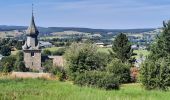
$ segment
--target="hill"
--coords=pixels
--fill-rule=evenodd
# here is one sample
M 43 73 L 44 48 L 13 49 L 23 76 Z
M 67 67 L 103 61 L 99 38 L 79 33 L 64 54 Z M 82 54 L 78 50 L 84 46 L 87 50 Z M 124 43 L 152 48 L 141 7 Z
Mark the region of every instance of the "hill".
M 28 100 L 33 99 L 40 100 L 44 99 L 55 100 L 148 100 L 146 99 L 153 100 L 168 100 L 170 96 L 169 97 L 170 92 L 154 91 L 148 91 L 143 89 L 140 84 L 132 84 L 122 85 L 120 90 L 116 90 L 108 91 L 100 89 L 91 88 L 85 87 L 81 87 L 74 85 L 73 85 L 69 82 L 61 82 L 54 80 L 34 79 L 0 79 L 0 90 L 1 88 L 0 95 L 0 99 L 5 100 Z
M 129 33 L 139 33 L 151 31 L 155 30 L 154 28 L 138 29 L 100 29 L 84 28 L 68 27 L 46 27 L 48 28 L 44 27 L 38 27 L 39 30 L 42 35 L 47 34 L 45 35 L 50 35 L 50 33 L 57 32 L 72 31 L 82 32 L 89 33 L 96 33 L 105 34 L 107 33 L 114 34 L 122 32 Z M 27 28 L 27 26 L 14 26 L 0 25 L 0 31 L 5 31 L 20 30 L 18 31 L 26 30 Z

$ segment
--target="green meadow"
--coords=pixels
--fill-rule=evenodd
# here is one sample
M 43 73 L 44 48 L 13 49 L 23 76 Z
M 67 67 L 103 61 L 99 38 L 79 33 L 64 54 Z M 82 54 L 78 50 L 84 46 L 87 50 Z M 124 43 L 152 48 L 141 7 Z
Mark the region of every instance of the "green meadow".
M 87 87 L 80 87 L 76 85 L 74 85 L 70 82 L 60 82 L 55 80 L 35 79 L 0 79 L 0 100 L 48 100 L 168 100 L 170 97 L 170 92 L 158 91 L 148 91 L 142 88 L 142 86 L 138 83 L 134 84 L 130 84 L 122 85 L 120 89 L 121 90 L 116 90 L 108 91 L 100 89 L 93 88 Z

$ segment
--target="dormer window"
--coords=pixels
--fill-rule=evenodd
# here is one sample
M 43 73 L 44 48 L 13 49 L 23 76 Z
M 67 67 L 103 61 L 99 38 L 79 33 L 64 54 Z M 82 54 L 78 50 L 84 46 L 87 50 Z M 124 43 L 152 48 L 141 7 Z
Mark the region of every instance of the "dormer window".
M 34 52 L 31 52 L 31 57 L 34 57 Z

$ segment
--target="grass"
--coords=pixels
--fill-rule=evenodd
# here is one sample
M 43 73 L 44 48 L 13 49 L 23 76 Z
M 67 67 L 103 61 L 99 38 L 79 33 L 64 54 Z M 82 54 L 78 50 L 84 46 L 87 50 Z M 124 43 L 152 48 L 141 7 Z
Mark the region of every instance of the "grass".
M 3 99 L 6 100 L 31 100 L 58 100 L 168 100 L 170 97 L 170 92 L 156 91 L 147 91 L 142 88 L 141 88 L 140 84 L 130 84 L 122 85 L 120 90 L 116 90 L 108 91 L 100 89 L 91 88 L 85 87 L 80 87 L 72 84 L 68 82 L 61 82 L 53 80 L 33 79 L 0 79 L 0 99 L 3 100 Z
M 145 50 L 134 50 L 134 53 L 138 54 L 134 57 L 136 58 L 140 58 L 140 55 L 143 55 L 145 57 L 149 55 L 149 51 Z
M 111 48 L 103 48 L 99 47 L 98 51 L 101 52 L 109 53 L 109 50 L 111 50 Z
M 52 52 L 56 51 L 60 48 L 64 48 L 62 47 L 49 47 L 51 48 L 46 48 L 44 49 L 48 50 Z
M 149 51 L 145 50 L 134 50 L 134 53 L 138 54 L 133 57 L 138 58 L 140 58 L 141 53 L 144 57 L 145 57 L 149 55 Z M 109 53 L 109 50 L 111 50 L 111 48 L 99 48 L 98 51 L 101 52 Z

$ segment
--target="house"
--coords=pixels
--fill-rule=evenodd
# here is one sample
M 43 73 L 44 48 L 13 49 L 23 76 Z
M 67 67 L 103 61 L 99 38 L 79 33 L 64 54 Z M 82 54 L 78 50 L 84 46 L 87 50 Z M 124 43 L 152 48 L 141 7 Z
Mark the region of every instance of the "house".
M 100 47 L 104 47 L 104 43 L 102 42 L 97 43 L 95 44 Z

